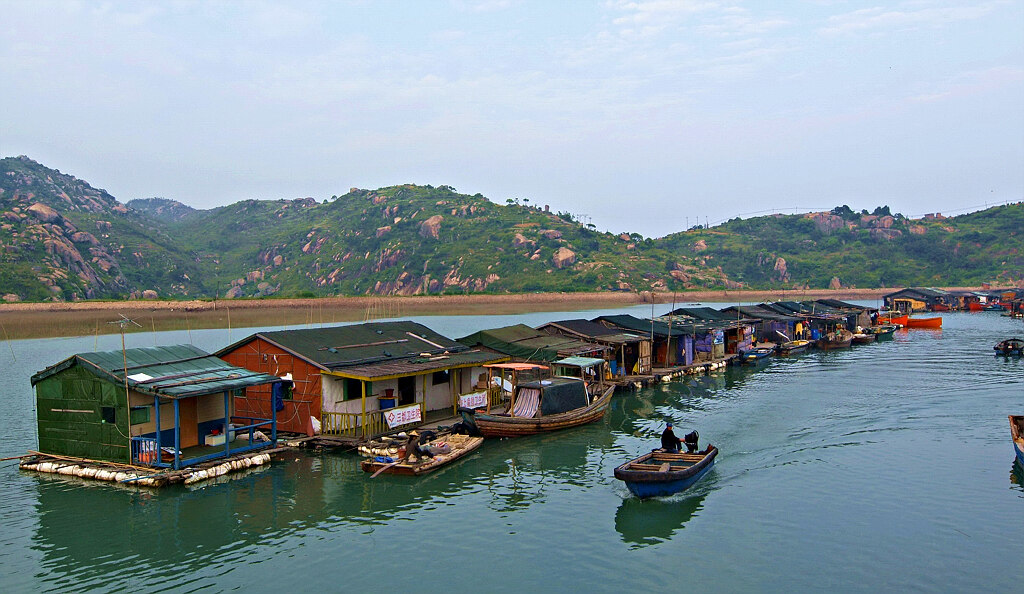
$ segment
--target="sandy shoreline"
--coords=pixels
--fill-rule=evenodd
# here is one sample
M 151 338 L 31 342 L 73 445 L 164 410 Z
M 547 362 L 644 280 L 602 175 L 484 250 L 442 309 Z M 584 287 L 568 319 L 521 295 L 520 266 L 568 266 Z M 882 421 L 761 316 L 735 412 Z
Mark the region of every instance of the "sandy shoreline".
M 629 293 L 625 292 L 521 294 L 513 295 L 461 295 L 406 297 L 335 297 L 312 299 L 221 300 L 215 301 L 145 301 L 14 303 L 0 304 L 0 339 L 14 339 L 105 334 L 118 331 L 118 326 L 110 323 L 124 315 L 133 319 L 142 327 L 132 326 L 128 331 L 150 331 L 308 324 L 326 324 L 418 315 L 476 315 L 579 310 L 622 307 L 647 303 L 672 304 L 731 302 L 754 303 L 768 301 L 831 298 L 851 300 L 877 300 L 896 289 L 839 289 L 833 290 L 704 291 L 678 293 Z
M 467 305 L 506 304 L 574 304 L 587 305 L 659 303 L 720 302 L 829 298 L 861 300 L 878 298 L 897 289 L 822 289 L 818 290 L 742 290 L 694 291 L 676 294 L 642 292 L 546 293 L 503 295 L 482 294 L 431 296 L 397 297 L 331 297 L 304 299 L 260 299 L 168 301 L 153 300 L 57 302 L 27 303 L 0 303 L 0 312 L 51 311 L 129 310 L 133 311 L 168 310 L 203 311 L 227 307 L 238 310 L 255 308 L 262 309 L 306 307 L 312 305 L 361 309 L 392 303 L 418 310 L 436 309 L 445 311 Z

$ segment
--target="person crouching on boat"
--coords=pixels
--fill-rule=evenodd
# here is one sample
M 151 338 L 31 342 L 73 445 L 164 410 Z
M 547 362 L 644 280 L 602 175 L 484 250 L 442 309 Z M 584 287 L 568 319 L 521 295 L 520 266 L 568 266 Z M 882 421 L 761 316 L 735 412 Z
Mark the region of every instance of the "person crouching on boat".
M 687 453 L 696 453 L 698 449 L 699 436 L 698 432 L 695 430 L 684 436 L 684 442 L 687 447 Z
M 670 453 L 676 453 L 680 452 L 682 441 L 674 434 L 672 422 L 668 422 L 666 427 L 661 436 L 661 446 L 664 451 Z

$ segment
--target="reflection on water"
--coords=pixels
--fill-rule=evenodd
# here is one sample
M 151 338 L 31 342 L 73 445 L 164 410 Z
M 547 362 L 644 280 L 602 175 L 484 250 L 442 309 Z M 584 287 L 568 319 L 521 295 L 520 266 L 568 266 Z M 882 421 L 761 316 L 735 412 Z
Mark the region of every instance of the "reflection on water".
M 667 498 L 640 499 L 635 497 L 625 498 L 615 513 L 615 528 L 624 542 L 632 544 L 631 549 L 641 548 L 670 540 L 702 509 L 707 493 L 685 496 L 679 495 Z
M 1015 456 L 1010 475 L 1010 480 L 1011 486 L 1024 493 L 1024 467 Z

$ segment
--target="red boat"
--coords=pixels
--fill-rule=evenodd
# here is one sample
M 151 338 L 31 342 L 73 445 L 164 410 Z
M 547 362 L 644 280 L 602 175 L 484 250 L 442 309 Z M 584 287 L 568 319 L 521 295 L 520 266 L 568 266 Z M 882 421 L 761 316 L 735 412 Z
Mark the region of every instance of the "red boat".
M 942 324 L 942 317 L 924 318 L 907 318 L 906 328 L 934 329 L 941 328 Z
M 906 327 L 910 316 L 905 314 L 906 315 L 898 316 L 886 315 L 888 316 L 880 315 L 878 318 L 876 324 L 881 325 L 891 324 Z

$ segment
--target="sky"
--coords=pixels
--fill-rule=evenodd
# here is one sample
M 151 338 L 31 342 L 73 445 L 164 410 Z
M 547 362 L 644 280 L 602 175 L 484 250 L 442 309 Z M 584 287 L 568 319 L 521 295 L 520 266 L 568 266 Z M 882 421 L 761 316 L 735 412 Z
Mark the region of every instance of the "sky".
M 594 2 L 493 0 L 397 1 L 165 1 L 157 2 L 0 0 L 0 157 L 24 155 L 104 189 L 122 201 L 159 196 L 210 209 L 246 199 L 317 198 L 405 183 L 444 185 L 503 204 L 511 197 L 576 215 L 601 230 L 659 237 L 694 225 L 768 213 L 826 210 L 845 203 L 857 211 L 883 205 L 909 216 L 960 213 L 1024 199 L 1024 1 L 802 1 L 602 0 Z

